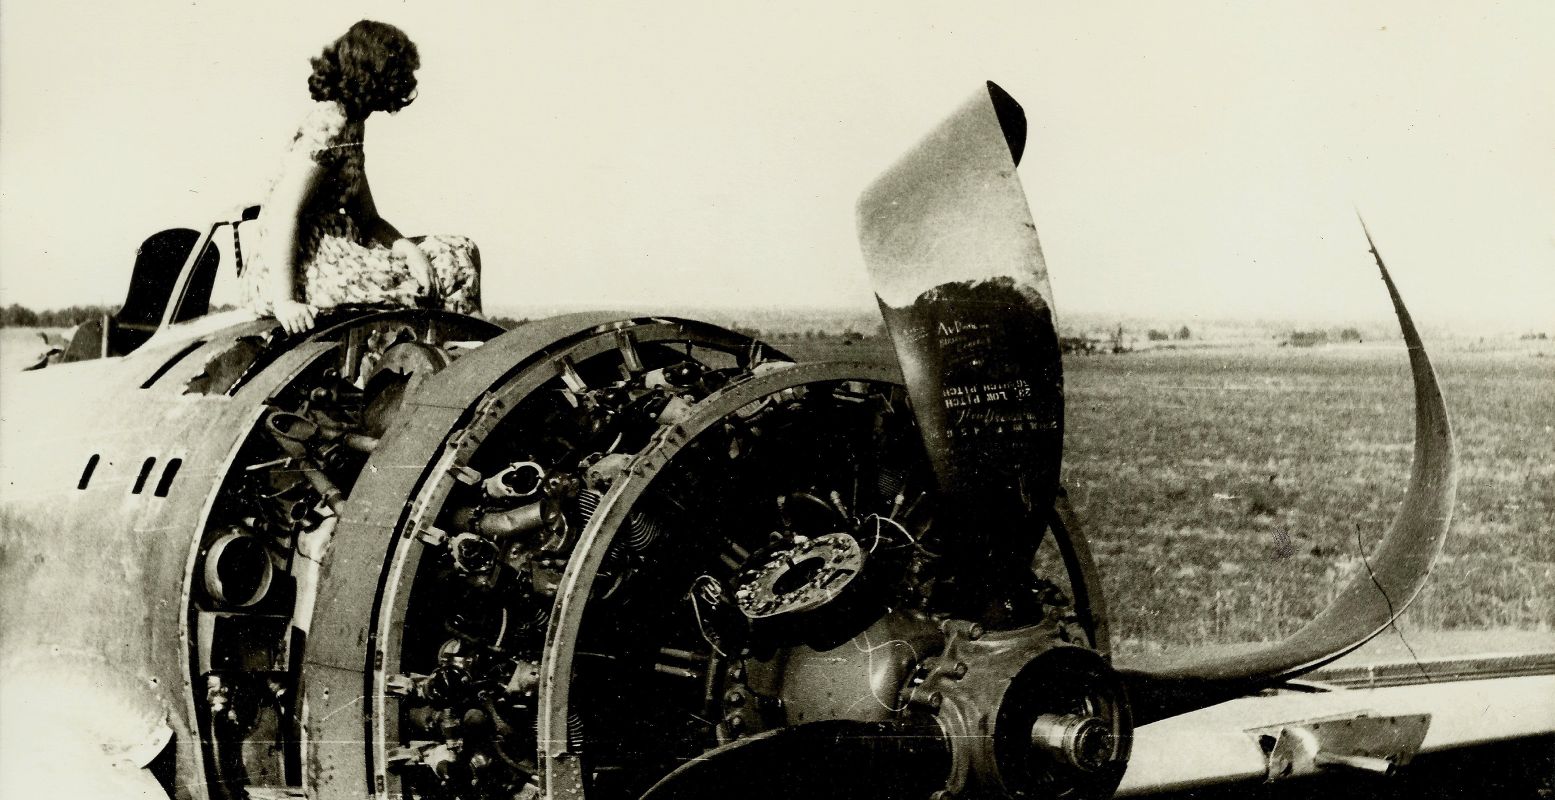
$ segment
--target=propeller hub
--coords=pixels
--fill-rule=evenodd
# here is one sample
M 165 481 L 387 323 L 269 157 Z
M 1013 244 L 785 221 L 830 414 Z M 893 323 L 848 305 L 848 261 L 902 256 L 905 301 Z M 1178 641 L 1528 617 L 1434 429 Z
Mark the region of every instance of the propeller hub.
M 951 620 L 943 624 L 947 642 L 942 654 L 925 660 L 923 677 L 907 688 L 907 699 L 935 716 L 951 745 L 952 769 L 946 788 L 954 794 L 975 793 L 1026 798 L 1064 787 L 1072 798 L 1107 797 L 1116 788 L 1127 759 L 1132 728 L 1129 711 L 1118 676 L 1098 652 L 1067 643 L 1051 624 L 987 633 L 971 622 Z
M 1094 773 L 1104 769 L 1111 760 L 1116 748 L 1116 740 L 1108 724 L 1100 718 L 1073 714 L 1041 714 L 1033 724 L 1031 730 L 1031 742 L 1039 751 L 1081 770 Z

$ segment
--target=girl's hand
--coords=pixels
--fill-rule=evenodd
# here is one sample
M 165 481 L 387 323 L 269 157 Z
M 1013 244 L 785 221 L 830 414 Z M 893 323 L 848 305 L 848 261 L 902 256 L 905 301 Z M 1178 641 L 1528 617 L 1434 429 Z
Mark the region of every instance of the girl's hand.
M 308 331 L 314 327 L 317 312 L 312 306 L 293 300 L 284 300 L 274 304 L 273 314 L 288 334 L 296 335 Z
M 406 260 L 407 266 L 423 297 L 435 298 L 437 289 L 434 283 L 434 277 L 431 264 L 425 253 L 411 240 L 404 238 L 399 238 L 394 244 L 392 250 Z

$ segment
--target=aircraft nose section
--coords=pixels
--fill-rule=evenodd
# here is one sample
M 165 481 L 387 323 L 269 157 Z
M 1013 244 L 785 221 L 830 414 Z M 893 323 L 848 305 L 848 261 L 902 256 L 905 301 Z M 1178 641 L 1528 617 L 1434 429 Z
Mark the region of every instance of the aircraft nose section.
M 0 797 L 166 798 L 167 794 L 147 768 L 169 744 L 174 734 L 154 686 L 124 676 L 102 661 L 57 647 L 48 652 L 8 653 L 0 670 L 6 677 L 0 684 L 0 761 L 7 765 L 0 780 Z

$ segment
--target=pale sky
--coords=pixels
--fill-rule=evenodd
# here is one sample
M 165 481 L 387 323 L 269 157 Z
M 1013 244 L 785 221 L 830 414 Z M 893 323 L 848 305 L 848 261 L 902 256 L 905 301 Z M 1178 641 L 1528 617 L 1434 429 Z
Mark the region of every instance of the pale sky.
M 420 45 L 420 99 L 398 115 L 369 122 L 367 163 L 380 209 L 406 233 L 467 233 L 483 246 L 487 305 L 870 306 L 854 233 L 853 200 L 874 175 L 986 79 L 998 81 L 1026 107 L 1031 132 L 1022 171 L 1061 310 L 1145 315 L 1268 316 L 1322 320 L 1383 318 L 1389 311 L 1354 216 L 1361 209 L 1419 320 L 1555 327 L 1555 3 L 865 3 L 654 3 L 78 2 L 7 0 L 0 6 L 0 300 L 42 307 L 122 300 L 135 245 L 160 227 L 198 225 L 231 207 L 258 199 L 307 104 L 308 57 L 359 17 L 398 23 Z

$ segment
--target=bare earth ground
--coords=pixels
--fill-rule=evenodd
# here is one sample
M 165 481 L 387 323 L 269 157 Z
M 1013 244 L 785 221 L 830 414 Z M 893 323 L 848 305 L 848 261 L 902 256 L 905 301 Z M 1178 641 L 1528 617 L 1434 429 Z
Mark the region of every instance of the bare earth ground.
M 1116 644 L 1124 654 L 1189 645 L 1269 640 L 1285 636 L 1318 611 L 1344 582 L 1366 567 L 1359 556 L 1379 539 L 1403 494 L 1412 448 L 1412 396 L 1405 355 L 1400 346 L 1339 346 L 1294 350 L 1266 346 L 1134 352 L 1119 356 L 1073 356 L 1066 359 L 1067 423 L 1064 478 L 1088 528 L 1104 579 Z M 1555 648 L 1555 350 L 1549 342 L 1481 344 L 1449 341 L 1429 343 L 1453 416 L 1460 454 L 1460 489 L 1452 532 L 1434 578 L 1399 629 L 1368 648 L 1380 657 L 1415 650 L 1419 655 Z M 878 338 L 848 344 L 834 338 L 778 343 L 799 358 L 890 359 L 889 346 Z M 0 329 L 0 376 L 10 376 L 42 349 L 34 329 Z M 7 382 L 0 380 L 0 414 Z
M 47 349 L 39 334 L 40 330 L 54 336 L 62 336 L 67 333 L 67 329 L 9 328 L 0 328 L 0 375 L 9 375 L 18 371 L 31 363 Z

